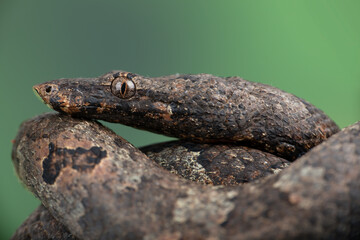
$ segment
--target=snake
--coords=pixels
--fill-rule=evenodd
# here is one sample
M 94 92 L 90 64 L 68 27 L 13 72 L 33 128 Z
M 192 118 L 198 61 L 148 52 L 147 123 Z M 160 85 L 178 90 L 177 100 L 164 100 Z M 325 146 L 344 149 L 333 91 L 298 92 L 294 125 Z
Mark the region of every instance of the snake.
M 14 234 L 13 239 L 194 239 L 355 239 L 360 236 L 360 121 L 342 130 L 326 114 L 305 100 L 271 86 L 245 80 L 239 77 L 219 77 L 208 74 L 178 74 L 160 77 L 146 77 L 117 69 L 96 78 L 57 79 L 34 86 L 34 90 L 46 104 L 59 113 L 47 113 L 26 121 L 22 124 L 14 142 L 12 156 L 14 166 L 20 181 L 43 202 Z M 181 139 L 176 141 L 157 144 L 139 149 L 101 124 L 97 120 L 119 123 Z

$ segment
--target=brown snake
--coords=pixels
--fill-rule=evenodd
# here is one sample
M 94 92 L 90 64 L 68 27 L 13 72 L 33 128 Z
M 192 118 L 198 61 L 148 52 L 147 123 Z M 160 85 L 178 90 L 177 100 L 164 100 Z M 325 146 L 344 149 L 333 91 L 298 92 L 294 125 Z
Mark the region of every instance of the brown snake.
M 360 171 L 357 167 L 360 163 L 360 124 L 356 124 L 327 139 L 339 130 L 335 123 L 322 112 L 304 100 L 270 86 L 246 81 L 238 77 L 220 78 L 208 74 L 190 75 L 176 75 L 154 78 L 148 78 L 125 72 L 114 71 L 98 78 L 84 79 L 61 79 L 34 86 L 35 91 L 54 109 L 75 117 L 97 119 L 116 122 L 200 143 L 181 142 L 180 148 L 191 149 L 200 157 L 197 162 L 209 172 L 210 177 L 201 176 L 200 171 L 193 171 L 194 180 L 212 184 L 238 184 L 245 177 L 247 182 L 257 179 L 256 173 L 266 177 L 269 168 L 258 167 L 267 163 L 284 165 L 287 161 L 257 150 L 250 154 L 251 148 L 259 149 L 296 162 L 282 172 L 242 186 L 214 187 L 197 184 L 177 177 L 161 169 L 144 154 L 108 129 L 93 121 L 54 114 L 45 114 L 24 123 L 20 129 L 13 150 L 13 162 L 20 179 L 42 202 L 44 206 L 34 213 L 15 234 L 14 239 L 26 236 L 51 236 L 60 239 L 74 238 L 87 239 L 301 239 L 346 239 L 358 237 L 360 224 Z M 162 159 L 170 152 L 177 152 L 179 144 L 169 143 L 164 153 L 155 147 L 146 150 Z M 245 162 L 250 158 L 252 162 L 261 162 L 255 155 L 269 158 L 261 164 L 249 165 L 251 175 L 239 175 Z M 242 157 L 242 161 L 226 170 L 229 175 L 217 170 L 223 165 L 228 166 Z M 174 160 L 179 176 L 184 166 Z M 60 226 L 57 230 L 51 225 L 52 221 Z M 213 165 L 210 171 L 204 166 Z M 211 161 L 206 161 L 205 156 L 210 156 Z M 206 146 L 210 150 L 199 150 Z

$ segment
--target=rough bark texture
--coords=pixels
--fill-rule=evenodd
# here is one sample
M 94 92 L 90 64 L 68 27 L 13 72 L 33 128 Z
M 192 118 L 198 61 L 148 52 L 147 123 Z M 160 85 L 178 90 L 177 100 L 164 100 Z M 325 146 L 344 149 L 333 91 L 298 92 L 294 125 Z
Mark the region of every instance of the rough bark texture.
M 20 179 L 38 197 L 55 218 L 67 227 L 72 234 L 81 239 L 273 239 L 356 239 L 360 237 L 360 129 L 360 122 L 347 128 L 313 149 L 282 172 L 254 183 L 233 187 L 208 186 L 196 184 L 179 178 L 160 168 L 137 149 L 120 137 L 96 122 L 80 120 L 53 114 L 46 114 L 24 123 L 21 128 L 13 148 L 13 161 Z
M 73 116 L 117 122 L 139 128 L 192 141 L 207 142 L 236 142 L 270 152 L 290 160 L 294 160 L 316 145 L 320 143 L 339 130 L 335 123 L 320 110 L 304 100 L 273 87 L 258 83 L 247 81 L 238 77 L 221 78 L 209 74 L 187 75 L 175 75 L 153 78 L 148 78 L 125 72 L 114 71 L 97 78 L 60 79 L 38 85 L 34 88 L 47 104 L 57 111 L 69 114 Z M 129 95 L 130 84 L 123 84 L 114 90 L 114 83 L 130 83 L 137 89 Z M 122 98 L 113 93 L 121 91 L 126 98 Z

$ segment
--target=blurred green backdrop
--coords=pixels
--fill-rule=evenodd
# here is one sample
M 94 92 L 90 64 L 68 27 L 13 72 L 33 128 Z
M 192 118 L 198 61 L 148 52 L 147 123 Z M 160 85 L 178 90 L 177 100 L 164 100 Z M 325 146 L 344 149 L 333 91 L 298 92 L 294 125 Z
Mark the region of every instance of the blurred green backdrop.
M 342 127 L 360 120 L 360 1 L 258 1 L 212 1 L 208 0 L 166 1 L 119 1 L 71 0 L 55 1 L 44 0 L 38 1 L 8 1 L 0 0 L 0 88 L 1 120 L 0 214 L 0 239 L 7 239 L 40 202 L 22 187 L 14 173 L 11 161 L 11 141 L 15 136 L 19 125 L 23 120 L 50 110 L 34 96 L 31 88 L 34 84 L 62 77 L 94 77 L 114 69 L 121 69 L 149 76 L 157 76 L 178 73 L 210 73 L 223 76 L 238 75 L 250 80 L 271 84 L 306 99 L 325 111 Z M 160 141 L 167 138 L 117 125 L 107 125 L 137 146 Z

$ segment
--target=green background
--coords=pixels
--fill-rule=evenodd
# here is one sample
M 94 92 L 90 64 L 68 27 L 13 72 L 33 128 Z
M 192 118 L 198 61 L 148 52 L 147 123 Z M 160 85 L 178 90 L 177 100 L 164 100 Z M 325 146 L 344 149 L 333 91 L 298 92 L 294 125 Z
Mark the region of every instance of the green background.
M 0 82 L 1 126 L 0 205 L 0 239 L 8 238 L 28 215 L 39 205 L 39 201 L 24 189 L 15 176 L 11 161 L 11 141 L 15 136 L 20 123 L 24 120 L 50 110 L 34 96 L 31 88 L 34 84 L 63 77 L 94 77 L 114 69 L 121 69 L 148 76 L 157 76 L 178 73 L 209 73 L 222 76 L 239 75 L 249 80 L 267 83 L 306 99 L 322 109 L 342 127 L 360 120 L 360 1 L 258 1 L 172 1 L 168 0 L 160 1 L 97 1 L 93 0 L 61 1 L 2 1 L 0 3 Z M 117 132 L 137 146 L 164 140 L 164 137 L 112 124 Z

